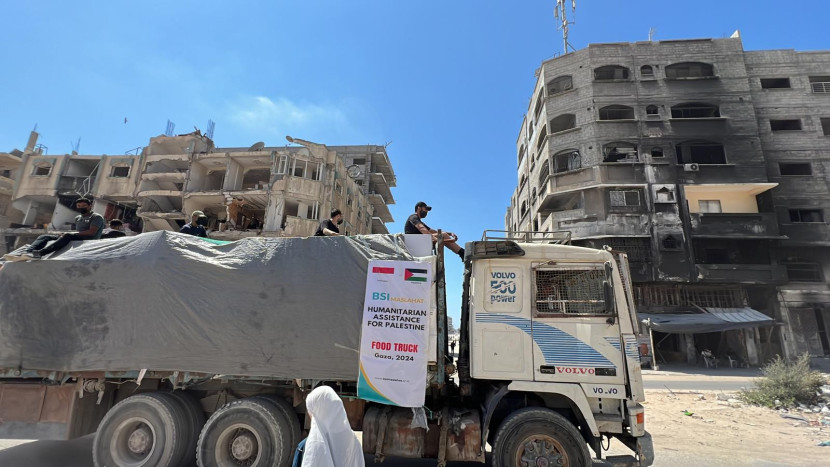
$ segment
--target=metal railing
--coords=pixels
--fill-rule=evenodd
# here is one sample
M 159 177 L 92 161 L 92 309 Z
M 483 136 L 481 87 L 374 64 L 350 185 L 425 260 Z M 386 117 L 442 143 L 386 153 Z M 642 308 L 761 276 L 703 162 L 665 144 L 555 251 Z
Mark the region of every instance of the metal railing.
M 518 231 L 492 230 L 484 230 L 482 237 L 482 241 L 513 241 L 519 243 L 538 243 L 559 244 L 568 245 L 571 241 L 571 231 L 565 231 L 548 232 L 542 231 Z

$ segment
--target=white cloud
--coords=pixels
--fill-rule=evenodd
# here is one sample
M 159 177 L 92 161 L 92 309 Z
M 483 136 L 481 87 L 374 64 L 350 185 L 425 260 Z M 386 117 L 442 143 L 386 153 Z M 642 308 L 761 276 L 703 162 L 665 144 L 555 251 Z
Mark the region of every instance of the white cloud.
M 310 103 L 296 103 L 283 97 L 273 99 L 263 96 L 245 98 L 231 106 L 229 114 L 230 120 L 242 130 L 251 134 L 267 136 L 283 136 L 292 134 L 298 137 L 346 136 L 353 132 L 350 126 L 349 121 L 344 110 L 335 106 Z

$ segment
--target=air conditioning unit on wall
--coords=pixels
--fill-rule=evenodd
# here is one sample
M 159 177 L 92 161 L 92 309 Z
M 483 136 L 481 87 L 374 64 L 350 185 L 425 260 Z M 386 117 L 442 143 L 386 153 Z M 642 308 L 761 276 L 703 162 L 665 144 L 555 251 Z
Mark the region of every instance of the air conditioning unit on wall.
M 695 172 L 699 171 L 699 164 L 695 163 L 692 163 L 688 164 L 684 164 L 684 171 L 689 172 Z

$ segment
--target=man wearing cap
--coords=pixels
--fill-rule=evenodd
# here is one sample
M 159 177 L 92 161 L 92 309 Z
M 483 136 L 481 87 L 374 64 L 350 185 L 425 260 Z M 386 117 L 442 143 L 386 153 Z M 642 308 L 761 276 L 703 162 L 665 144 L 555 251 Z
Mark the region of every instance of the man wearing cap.
M 47 235 L 41 235 L 31 244 L 24 255 L 18 255 L 8 254 L 3 257 L 8 261 L 20 261 L 32 258 L 36 259 L 62 249 L 68 245 L 71 241 L 84 240 L 96 240 L 101 238 L 106 221 L 103 216 L 91 210 L 91 200 L 84 198 L 80 198 L 75 201 L 75 209 L 81 214 L 75 217 L 75 226 L 78 231 L 75 233 L 65 233 L 59 236 Z M 51 244 L 47 245 L 51 240 L 55 241 Z
M 180 229 L 180 233 L 188 234 L 200 237 L 207 237 L 207 233 L 204 226 L 207 222 L 207 216 L 201 211 L 193 211 L 191 218 L 191 222 L 186 224 Z
M 423 234 L 432 235 L 433 243 L 437 242 L 437 230 L 432 229 L 421 220 L 426 217 L 428 213 L 432 208 L 422 201 L 415 204 L 415 213 L 409 216 L 405 224 L 405 234 Z M 443 234 L 443 239 L 444 245 L 464 259 L 464 249 L 457 244 L 457 237 L 454 233 L 445 231 Z

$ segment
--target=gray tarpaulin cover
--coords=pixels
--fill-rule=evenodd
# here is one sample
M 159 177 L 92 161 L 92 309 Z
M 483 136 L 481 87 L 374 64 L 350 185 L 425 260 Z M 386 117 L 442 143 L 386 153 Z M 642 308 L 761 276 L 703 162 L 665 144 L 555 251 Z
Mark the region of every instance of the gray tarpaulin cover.
M 358 372 L 358 353 L 367 267 L 369 259 L 413 260 L 400 236 L 378 235 L 357 237 L 251 238 L 221 245 L 179 233 L 161 231 L 118 239 L 83 242 L 53 259 L 6 264 L 0 271 L 0 367 L 66 371 L 97 370 L 175 370 L 246 376 L 355 380 Z

